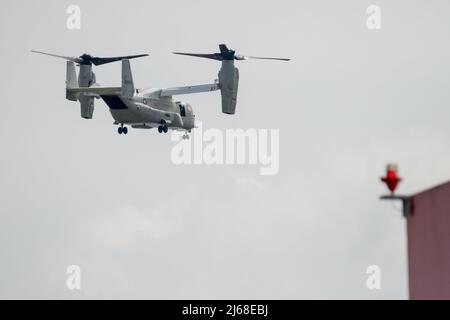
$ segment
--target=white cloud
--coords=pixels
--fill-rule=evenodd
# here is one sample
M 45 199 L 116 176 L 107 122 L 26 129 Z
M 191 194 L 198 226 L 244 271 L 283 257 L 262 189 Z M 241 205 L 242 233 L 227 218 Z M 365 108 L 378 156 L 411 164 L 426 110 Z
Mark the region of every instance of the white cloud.
M 160 239 L 166 236 L 171 232 L 175 222 L 157 210 L 141 210 L 129 205 L 127 205 L 108 213 L 104 213 L 94 218 L 92 222 L 89 222 L 86 228 L 88 233 L 91 238 L 99 243 L 114 247 L 120 247 L 133 245 L 137 243 L 149 241 L 156 239 Z

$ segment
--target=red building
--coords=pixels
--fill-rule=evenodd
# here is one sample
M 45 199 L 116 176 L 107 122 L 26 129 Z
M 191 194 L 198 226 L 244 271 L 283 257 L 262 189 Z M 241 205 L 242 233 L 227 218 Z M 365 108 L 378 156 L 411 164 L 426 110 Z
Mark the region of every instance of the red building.
M 411 211 L 407 218 L 408 252 L 409 284 L 409 291 L 410 299 L 450 299 L 450 182 L 449 182 L 414 195 L 410 199 Z

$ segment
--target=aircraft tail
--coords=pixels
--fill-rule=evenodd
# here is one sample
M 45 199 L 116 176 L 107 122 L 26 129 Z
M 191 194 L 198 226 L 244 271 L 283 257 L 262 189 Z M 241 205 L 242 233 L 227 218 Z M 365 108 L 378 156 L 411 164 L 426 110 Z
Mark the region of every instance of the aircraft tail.
M 69 89 L 75 88 L 78 87 L 77 79 L 77 75 L 74 62 L 68 61 L 67 60 L 66 73 L 66 99 L 73 101 L 77 101 L 78 99 L 78 94 L 74 93 L 71 93 Z
M 125 98 L 129 98 L 133 97 L 135 91 L 134 86 L 131 69 L 129 60 L 128 59 L 124 59 L 123 61 L 122 59 L 122 86 L 121 95 Z
M 75 67 L 75 63 L 71 61 L 67 61 L 66 74 L 66 99 L 73 101 L 80 101 L 80 109 L 81 117 L 87 119 L 92 119 L 94 108 L 94 97 L 78 91 L 73 89 L 79 89 L 77 77 L 77 73 Z M 83 74 L 87 74 L 94 84 L 95 82 L 95 75 L 89 70 L 82 70 L 79 72 Z

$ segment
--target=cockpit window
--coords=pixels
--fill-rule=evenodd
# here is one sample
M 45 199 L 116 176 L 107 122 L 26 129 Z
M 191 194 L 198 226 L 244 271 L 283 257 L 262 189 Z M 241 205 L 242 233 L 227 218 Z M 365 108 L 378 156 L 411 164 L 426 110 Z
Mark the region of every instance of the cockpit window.
M 180 114 L 183 118 L 184 116 L 185 118 L 186 114 L 185 106 L 182 104 L 179 105 L 180 110 Z

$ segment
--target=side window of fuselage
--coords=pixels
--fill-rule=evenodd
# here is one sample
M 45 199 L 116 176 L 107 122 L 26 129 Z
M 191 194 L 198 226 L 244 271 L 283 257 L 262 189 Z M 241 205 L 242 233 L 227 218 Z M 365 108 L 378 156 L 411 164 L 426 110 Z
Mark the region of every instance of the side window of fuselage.
M 180 104 L 179 106 L 180 110 L 180 115 L 183 117 L 187 116 L 186 115 L 185 107 L 184 106 Z

